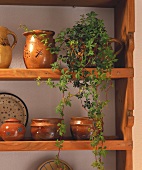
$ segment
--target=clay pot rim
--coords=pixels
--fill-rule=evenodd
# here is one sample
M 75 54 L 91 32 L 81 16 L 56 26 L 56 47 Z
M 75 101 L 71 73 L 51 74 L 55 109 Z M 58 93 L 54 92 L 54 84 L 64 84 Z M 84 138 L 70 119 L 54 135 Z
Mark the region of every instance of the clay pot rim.
M 54 36 L 55 34 L 55 32 L 51 30 L 30 30 L 32 31 L 27 31 L 22 34 L 25 36 L 26 36 L 30 34 L 48 34 Z
M 77 119 L 90 120 L 94 120 L 92 118 L 86 117 L 71 117 L 72 120 Z
M 32 124 L 29 126 L 34 127 L 46 127 L 55 126 L 56 125 L 58 128 L 57 124 L 54 124 L 52 123 L 53 124 L 49 123 L 44 125 L 43 124 L 39 125 L 32 125 Z
M 15 118 L 10 118 L 4 121 L 8 123 L 9 122 L 17 122 L 21 123 L 21 121 Z
M 94 125 L 90 123 L 82 124 L 76 124 L 70 123 L 70 126 L 94 126 Z
M 33 121 L 39 121 L 37 120 L 41 121 L 52 120 L 65 120 L 62 118 L 34 118 L 30 120 Z

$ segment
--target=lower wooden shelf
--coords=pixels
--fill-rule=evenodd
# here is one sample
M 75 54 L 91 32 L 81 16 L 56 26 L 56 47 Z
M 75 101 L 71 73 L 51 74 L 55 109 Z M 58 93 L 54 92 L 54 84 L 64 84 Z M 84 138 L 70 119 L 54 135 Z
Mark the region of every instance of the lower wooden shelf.
M 51 150 L 49 151 L 58 150 L 58 149 L 55 145 L 56 141 L 0 141 L 0 151 L 44 151 Z M 86 140 L 65 140 L 63 145 L 63 149 L 61 150 L 92 150 L 92 148 L 90 145 L 90 141 Z M 133 146 L 133 142 L 132 141 L 116 140 L 106 140 L 104 144 L 107 148 L 107 150 L 132 150 Z

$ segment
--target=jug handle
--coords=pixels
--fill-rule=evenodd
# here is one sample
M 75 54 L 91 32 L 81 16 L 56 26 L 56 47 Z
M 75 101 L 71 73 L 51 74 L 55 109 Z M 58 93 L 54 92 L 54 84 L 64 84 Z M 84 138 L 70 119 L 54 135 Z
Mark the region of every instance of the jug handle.
M 113 54 L 117 55 L 122 51 L 123 47 L 123 46 L 122 42 L 117 39 L 113 38 L 111 38 L 108 43 L 109 46 L 111 43 L 118 43 L 120 47 L 118 50 L 119 51 L 117 51 Z
M 11 46 L 12 50 L 14 48 L 17 43 L 17 37 L 15 33 L 9 30 L 8 30 L 7 34 L 9 34 L 13 36 L 14 40 L 12 45 Z

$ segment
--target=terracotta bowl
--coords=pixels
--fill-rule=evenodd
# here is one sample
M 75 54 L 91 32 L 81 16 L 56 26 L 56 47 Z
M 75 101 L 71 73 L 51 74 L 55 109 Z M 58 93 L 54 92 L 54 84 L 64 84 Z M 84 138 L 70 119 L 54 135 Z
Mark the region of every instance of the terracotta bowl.
M 93 119 L 89 119 L 88 117 L 73 117 L 72 119 L 71 117 L 70 125 L 70 129 L 73 139 L 82 140 L 86 140 L 90 139 L 90 135 L 91 135 L 94 128 L 94 123 Z
M 71 117 L 70 125 L 71 124 L 83 124 L 81 125 L 86 124 L 93 124 L 94 120 L 93 122 L 93 119 L 91 119 L 88 117 Z
M 60 122 L 64 119 L 56 118 L 47 118 L 43 119 L 32 119 L 31 124 L 31 135 L 34 140 L 51 140 L 59 138 L 59 134 L 58 132 L 59 126 L 58 128 L 58 123 L 62 123 Z

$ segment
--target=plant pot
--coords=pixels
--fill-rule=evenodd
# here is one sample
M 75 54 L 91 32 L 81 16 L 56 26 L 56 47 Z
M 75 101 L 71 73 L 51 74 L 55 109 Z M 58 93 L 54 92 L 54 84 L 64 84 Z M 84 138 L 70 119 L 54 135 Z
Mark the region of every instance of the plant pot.
M 58 123 L 62 123 L 60 122 L 64 119 L 58 118 L 47 118 L 43 119 L 32 119 L 31 124 L 31 135 L 34 140 L 51 140 L 56 139 L 60 137 L 58 132 L 59 126 L 58 128 Z
M 49 44 L 53 44 L 50 46 L 54 47 L 54 41 L 53 37 L 55 33 L 54 31 L 42 30 L 34 30 L 32 31 L 31 31 L 23 33 L 23 34 L 26 38 L 26 42 L 24 48 L 24 60 L 26 67 L 30 69 L 43 68 L 51 68 L 51 64 L 55 62 L 57 60 L 57 56 L 52 54 L 51 53 L 49 49 L 47 50 Z M 46 44 L 42 41 L 46 40 L 44 39 L 48 40 Z
M 19 120 L 14 118 L 9 118 L 11 119 L 5 120 L 5 123 L 1 125 L 0 131 L 0 135 L 3 140 L 6 141 L 15 141 L 22 140 L 24 137 L 26 130 L 24 125 Z
M 85 62 L 86 66 L 84 67 L 89 68 L 96 68 L 97 65 L 98 67 L 98 63 L 102 64 L 105 60 L 106 63 L 106 61 L 108 62 L 112 60 L 112 58 L 109 58 L 111 57 L 105 55 L 105 54 L 102 56 L 97 55 L 99 54 L 99 51 L 97 45 L 94 49 L 94 55 L 92 56 L 87 56 L 86 63 Z M 122 50 L 123 49 L 123 45 L 122 42 L 117 39 L 113 38 L 110 38 L 104 49 L 104 52 L 108 47 L 108 49 L 112 49 L 111 43 L 117 43 L 118 47 L 117 51 L 114 52 L 114 55 L 118 55 Z M 82 57 L 85 52 L 85 51 L 87 47 L 83 44 L 82 40 L 79 40 L 82 42 L 82 46 L 79 52 L 78 52 L 76 60 L 80 61 L 80 62 L 82 61 Z M 67 62 L 70 67 L 74 67 L 74 64 L 76 63 L 72 62 L 70 63 L 68 60 Z M 92 64 L 92 61 L 95 60 L 95 64 Z
M 99 62 L 102 66 L 103 62 L 107 62 L 105 61 L 109 62 L 113 59 L 109 57 L 111 56 L 105 56 L 105 55 L 100 57 L 99 55 L 98 57 L 98 51 L 97 47 L 98 48 L 97 46 L 96 49 L 94 49 L 94 56 L 88 56 L 88 60 L 93 60 L 93 58 L 97 58 L 95 59 L 96 63 L 97 64 L 92 64 L 91 62 L 86 65 L 86 68 L 96 68 L 96 65 L 97 67 Z M 123 47 L 123 45 L 121 41 L 117 39 L 113 38 L 110 38 L 106 46 L 104 47 L 106 47 L 105 51 L 107 48 L 112 49 L 111 43 L 116 43 L 118 47 L 117 50 L 118 51 L 114 51 L 114 55 L 116 56 L 122 51 Z
M 94 131 L 94 123 L 93 119 L 89 119 L 88 117 L 73 117 L 72 119 L 71 117 L 70 125 L 70 129 L 73 139 L 82 140 L 86 140 L 90 139 L 90 134 L 91 136 L 93 129 Z

